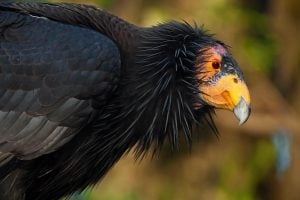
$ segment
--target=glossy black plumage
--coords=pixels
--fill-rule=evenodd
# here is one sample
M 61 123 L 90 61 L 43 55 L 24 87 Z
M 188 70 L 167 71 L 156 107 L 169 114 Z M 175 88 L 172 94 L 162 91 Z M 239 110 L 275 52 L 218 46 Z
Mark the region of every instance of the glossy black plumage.
M 0 144 L 0 152 L 13 152 L 21 159 L 31 159 L 53 151 L 71 139 L 78 129 L 88 122 L 94 108 L 103 107 L 109 95 L 116 87 L 118 79 L 120 65 L 118 49 L 109 39 L 94 31 L 69 25 L 62 24 L 41 18 L 28 16 L 11 12 L 0 12 L 1 25 L 2 29 L 0 55 L 1 70 L 0 79 L 0 90 L 1 96 L 0 100 L 1 118 L 0 129 L 1 133 Z M 87 100 L 93 97 L 91 105 Z M 53 145 L 48 144 L 53 140 Z M 4 164 L 0 159 L 0 165 Z
M 196 55 L 199 49 L 209 45 L 221 43 L 206 34 L 199 28 L 183 23 L 173 22 L 151 28 L 138 28 L 110 14 L 90 6 L 71 4 L 20 4 L 0 4 L 0 117 L 3 117 L 0 126 L 0 174 L 3 180 L 0 186 L 2 198 L 34 200 L 52 200 L 73 193 L 97 182 L 124 153 L 135 147 L 138 155 L 145 153 L 152 145 L 155 151 L 159 149 L 167 137 L 175 148 L 178 144 L 179 137 L 184 136 L 190 145 L 193 126 L 208 124 L 215 130 L 211 117 L 211 107 L 205 105 L 199 97 L 198 81 L 195 77 Z M 27 124 L 37 126 L 34 130 L 23 133 Z M 195 110 L 193 106 L 196 103 L 200 109 Z

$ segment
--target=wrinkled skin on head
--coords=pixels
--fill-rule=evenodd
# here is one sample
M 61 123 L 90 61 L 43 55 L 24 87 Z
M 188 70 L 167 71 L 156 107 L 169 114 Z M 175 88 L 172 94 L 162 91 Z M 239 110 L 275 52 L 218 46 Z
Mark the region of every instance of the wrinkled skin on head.
M 241 125 L 246 122 L 250 114 L 250 95 L 247 87 L 243 78 L 242 72 L 236 62 L 226 48 L 221 44 L 215 44 L 202 49 L 200 49 L 198 58 L 197 63 L 199 63 L 197 66 L 197 76 L 200 81 L 199 88 L 201 92 L 200 96 L 203 101 L 208 104 L 216 108 L 232 110 L 236 116 L 239 120 Z

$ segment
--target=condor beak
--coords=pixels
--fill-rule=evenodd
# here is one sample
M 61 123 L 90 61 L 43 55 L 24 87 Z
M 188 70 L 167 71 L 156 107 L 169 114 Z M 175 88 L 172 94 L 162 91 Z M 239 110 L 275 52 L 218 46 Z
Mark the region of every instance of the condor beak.
M 201 97 L 205 102 L 212 106 L 216 108 L 225 109 L 233 111 L 235 115 L 238 119 L 240 125 L 246 122 L 250 115 L 251 110 L 250 105 L 250 96 L 249 91 L 244 81 L 240 79 L 237 75 L 230 74 L 229 76 L 228 74 L 221 77 L 215 83 L 202 85 L 199 86 L 202 92 Z
M 251 112 L 251 108 L 250 107 L 246 102 L 243 97 L 240 97 L 240 100 L 236 107 L 233 110 L 233 111 L 235 115 L 239 120 L 239 125 L 241 125 L 246 122 L 249 117 Z

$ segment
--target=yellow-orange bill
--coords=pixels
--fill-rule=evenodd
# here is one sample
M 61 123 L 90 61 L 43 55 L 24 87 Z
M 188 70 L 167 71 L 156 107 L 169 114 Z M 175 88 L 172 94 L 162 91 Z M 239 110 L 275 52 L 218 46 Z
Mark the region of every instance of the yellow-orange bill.
M 227 109 L 233 111 L 235 115 L 239 120 L 241 125 L 246 122 L 250 114 L 250 96 L 249 91 L 244 81 L 239 79 L 236 75 L 229 74 L 231 75 L 226 75 L 222 77 L 216 82 L 213 84 L 204 84 L 199 86 L 202 93 L 201 98 L 208 104 L 216 108 Z

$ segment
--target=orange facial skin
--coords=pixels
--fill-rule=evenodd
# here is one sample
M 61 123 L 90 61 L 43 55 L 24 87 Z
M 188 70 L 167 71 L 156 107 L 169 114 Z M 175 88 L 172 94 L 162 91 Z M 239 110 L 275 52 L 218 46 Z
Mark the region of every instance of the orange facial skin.
M 222 62 L 224 51 L 226 54 L 226 49 L 223 47 L 209 47 L 209 48 L 201 50 L 201 55 L 205 55 L 198 59 L 202 59 L 202 61 L 197 63 L 202 63 L 201 65 L 197 66 L 198 70 L 198 80 L 201 80 L 199 86 L 201 99 L 210 105 L 216 108 L 232 110 L 237 106 L 241 98 L 242 97 L 249 106 L 250 104 L 250 95 L 247 87 L 243 79 L 238 74 L 238 70 L 236 71 L 237 73 L 233 73 L 234 67 L 232 63 L 228 63 L 228 65 L 224 65 Z M 230 73 L 227 71 L 226 67 L 230 65 Z

